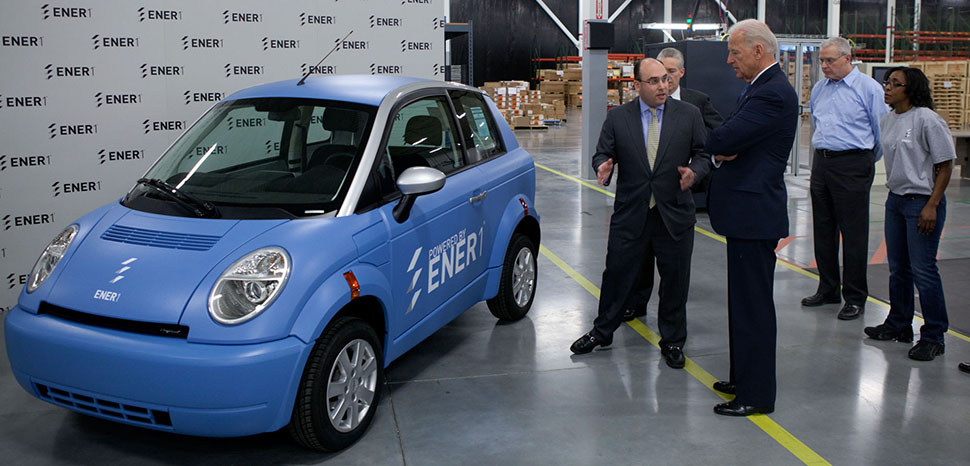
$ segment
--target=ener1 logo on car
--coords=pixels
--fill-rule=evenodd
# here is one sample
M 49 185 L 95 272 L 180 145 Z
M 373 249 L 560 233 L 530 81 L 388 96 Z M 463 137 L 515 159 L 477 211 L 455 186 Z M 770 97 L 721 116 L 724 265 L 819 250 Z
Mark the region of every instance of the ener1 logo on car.
M 484 225 L 476 232 L 466 233 L 466 229 L 462 229 L 439 244 L 428 249 L 428 289 L 429 294 L 440 286 L 444 285 L 448 279 L 461 272 L 479 258 L 482 254 Z

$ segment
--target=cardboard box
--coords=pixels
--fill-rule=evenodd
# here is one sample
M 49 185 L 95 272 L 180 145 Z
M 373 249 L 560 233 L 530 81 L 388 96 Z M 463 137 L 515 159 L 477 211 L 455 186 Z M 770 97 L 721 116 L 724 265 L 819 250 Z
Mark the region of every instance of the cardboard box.
M 555 70 L 539 69 L 538 72 L 538 78 L 548 81 L 558 81 L 562 80 L 562 76 L 563 72 L 559 70 Z
M 510 125 L 514 127 L 519 126 L 530 126 L 532 122 L 532 118 L 525 116 L 513 116 L 511 120 Z
M 577 94 L 581 93 L 582 89 L 582 82 L 566 81 L 566 94 Z
M 567 81 L 582 81 L 582 68 L 578 69 L 568 69 L 563 71 L 563 79 Z
M 566 83 L 562 81 L 544 81 L 539 84 L 540 90 L 544 93 L 564 93 Z

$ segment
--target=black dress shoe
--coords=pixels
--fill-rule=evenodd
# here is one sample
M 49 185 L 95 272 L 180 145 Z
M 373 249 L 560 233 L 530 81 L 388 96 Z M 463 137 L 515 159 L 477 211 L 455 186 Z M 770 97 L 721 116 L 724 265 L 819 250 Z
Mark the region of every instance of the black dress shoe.
M 685 357 L 681 348 L 676 345 L 668 345 L 661 349 L 661 351 L 667 365 L 672 368 L 677 369 L 682 369 L 685 365 Z
M 647 310 L 643 309 L 628 308 L 623 311 L 622 319 L 624 322 L 632 320 L 638 317 L 642 317 L 646 316 L 646 311 Z
M 970 362 L 962 362 L 958 364 L 959 371 L 960 370 L 964 372 L 969 373 L 970 373 Z
M 944 354 L 944 344 L 927 341 L 921 339 L 908 353 L 909 358 L 921 361 L 932 361 L 936 356 Z
M 827 297 L 821 293 L 816 293 L 801 300 L 802 306 L 810 307 L 814 307 L 819 306 L 826 304 L 837 304 L 841 302 L 841 298 L 839 296 L 831 297 Z
M 849 304 L 845 304 L 842 308 L 838 314 L 837 318 L 840 320 L 852 320 L 856 319 L 860 317 L 864 314 L 864 307 L 859 305 Z
M 730 416 L 747 416 L 755 414 L 769 414 L 774 411 L 774 407 L 758 407 L 743 405 L 734 400 L 716 405 L 714 409 L 715 414 Z
M 571 346 L 570 349 L 574 354 L 583 354 L 588 353 L 593 350 L 597 346 L 601 346 L 605 347 L 610 345 L 613 341 L 604 341 L 596 337 L 592 331 L 577 339 Z
M 714 390 L 724 393 L 729 394 L 736 394 L 736 385 L 733 383 L 725 381 L 716 381 L 712 386 Z
M 868 327 L 864 328 L 864 333 L 871 338 L 875 340 L 895 340 L 901 342 L 908 343 L 913 341 L 913 333 L 912 326 L 908 325 L 900 329 L 893 329 L 884 323 L 874 327 Z

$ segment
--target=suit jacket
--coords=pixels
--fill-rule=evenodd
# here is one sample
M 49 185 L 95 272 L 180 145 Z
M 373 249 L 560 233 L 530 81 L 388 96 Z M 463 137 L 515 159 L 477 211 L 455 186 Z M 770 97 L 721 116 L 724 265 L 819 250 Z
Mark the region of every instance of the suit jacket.
M 711 131 L 706 144 L 707 153 L 721 155 L 739 155 L 735 160 L 723 162 L 720 167 L 715 169 L 710 183 L 708 205 L 711 222 L 715 231 L 723 236 L 744 239 L 778 239 L 788 236 L 787 193 L 783 176 L 796 131 L 798 114 L 798 100 L 793 88 L 779 66 L 775 64 L 767 69 L 750 87 L 735 110 L 721 126 Z
M 639 238 L 645 229 L 650 195 L 654 195 L 660 214 L 672 237 L 679 240 L 696 222 L 694 201 L 690 190 L 680 191 L 678 166 L 690 166 L 699 181 L 711 170 L 710 156 L 703 151 L 706 131 L 699 111 L 695 106 L 672 99 L 667 99 L 664 108 L 655 167 L 649 167 L 640 111 L 640 98 L 608 111 L 592 161 L 594 170 L 602 163 L 611 158 L 619 167 L 610 234 L 629 239 Z
M 692 104 L 698 108 L 701 112 L 705 126 L 710 130 L 718 127 L 723 123 L 723 119 L 712 104 L 708 95 L 700 91 L 686 88 L 681 85 L 680 92 L 681 100 Z

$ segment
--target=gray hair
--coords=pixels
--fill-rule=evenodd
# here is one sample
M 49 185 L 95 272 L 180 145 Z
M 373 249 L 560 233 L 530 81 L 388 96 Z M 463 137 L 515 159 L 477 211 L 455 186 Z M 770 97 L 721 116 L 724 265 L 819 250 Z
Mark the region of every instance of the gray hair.
M 851 55 L 851 48 L 850 44 L 847 39 L 841 37 L 835 36 L 836 37 L 831 37 L 825 40 L 821 43 L 819 48 L 820 50 L 824 48 L 832 46 L 836 48 L 837 52 L 841 55 Z
M 685 61 L 684 56 L 680 50 L 670 47 L 668 47 L 661 50 L 658 55 L 657 59 L 669 58 L 673 58 L 679 61 L 679 68 L 684 68 Z
M 770 29 L 765 23 L 752 19 L 746 19 L 734 24 L 727 33 L 732 35 L 738 33 L 743 32 L 746 45 L 753 48 L 756 44 L 762 44 L 768 52 L 777 59 L 779 48 L 777 39 Z

